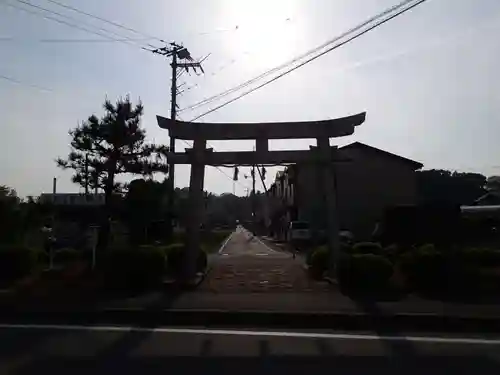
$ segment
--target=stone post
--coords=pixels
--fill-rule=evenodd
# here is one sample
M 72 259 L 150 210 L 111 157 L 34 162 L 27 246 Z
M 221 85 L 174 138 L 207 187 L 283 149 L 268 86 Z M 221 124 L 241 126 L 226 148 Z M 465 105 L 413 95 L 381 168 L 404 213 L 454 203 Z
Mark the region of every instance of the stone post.
M 340 253 L 339 227 L 338 218 L 335 187 L 333 165 L 334 159 L 328 137 L 317 138 L 317 142 L 320 166 L 320 172 L 322 176 L 322 194 L 326 199 L 327 223 L 327 234 L 329 254 L 328 277 L 332 278 L 336 278 L 336 270 Z
M 204 175 L 205 167 L 204 160 L 206 148 L 206 139 L 195 139 L 193 145 L 189 192 L 189 207 L 187 229 L 187 249 L 184 260 L 184 281 L 190 284 L 194 282 L 196 278 L 196 269 L 197 261 L 201 247 L 200 227 L 203 219 L 204 201 Z

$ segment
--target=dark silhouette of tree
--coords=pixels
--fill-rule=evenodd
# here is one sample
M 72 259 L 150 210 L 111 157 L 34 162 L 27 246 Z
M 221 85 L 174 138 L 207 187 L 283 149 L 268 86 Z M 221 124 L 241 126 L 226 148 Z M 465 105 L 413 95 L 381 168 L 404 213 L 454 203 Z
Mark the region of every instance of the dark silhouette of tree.
M 141 103 L 134 106 L 127 95 L 124 99 L 120 98 L 114 105 L 107 99 L 104 104 L 105 115 L 100 119 L 95 115 L 90 116 L 87 120 L 69 132 L 72 139 L 70 146 L 71 150 L 67 159 L 57 158 L 57 165 L 64 169 L 72 169 L 74 173 L 72 180 L 84 188 L 87 184 L 90 189 L 100 188 L 104 190 L 105 196 L 105 219 L 99 241 L 101 247 L 106 247 L 109 230 L 109 220 L 111 213 L 112 194 L 122 192 L 124 185 L 116 181 L 116 177 L 121 174 L 135 174 L 149 176 L 156 172 L 168 173 L 166 159 L 167 147 L 146 142 L 146 130 L 141 127 L 140 121 L 143 114 L 143 107 Z
M 21 230 L 22 223 L 21 201 L 15 190 L 8 187 L 0 185 L 0 243 L 11 243 L 19 240 L 21 235 L 22 235 Z
M 463 173 L 454 171 L 442 170 L 431 170 L 417 171 L 417 185 L 419 197 L 422 203 L 445 203 L 463 205 L 470 205 L 487 192 L 486 187 L 487 178 L 483 175 L 478 173 Z
M 129 228 L 129 232 L 132 243 L 137 244 L 164 239 L 169 233 L 168 229 L 169 221 L 167 220 L 168 208 L 167 203 L 168 189 L 167 180 L 160 182 L 152 180 L 136 179 L 129 184 L 127 193 L 124 200 L 125 218 Z

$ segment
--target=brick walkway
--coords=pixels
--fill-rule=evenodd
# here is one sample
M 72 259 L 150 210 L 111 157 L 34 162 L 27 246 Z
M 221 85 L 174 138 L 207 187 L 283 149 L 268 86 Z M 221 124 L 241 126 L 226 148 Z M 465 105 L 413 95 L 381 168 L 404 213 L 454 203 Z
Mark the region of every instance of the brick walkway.
M 290 253 L 282 252 L 271 249 L 244 229 L 239 227 L 233 234 L 231 238 L 220 254 L 216 255 L 212 262 L 212 269 L 198 290 L 199 291 L 218 293 L 234 293 L 311 292 L 327 292 L 330 288 L 327 283 L 311 280 L 304 269 L 302 260 L 293 258 Z

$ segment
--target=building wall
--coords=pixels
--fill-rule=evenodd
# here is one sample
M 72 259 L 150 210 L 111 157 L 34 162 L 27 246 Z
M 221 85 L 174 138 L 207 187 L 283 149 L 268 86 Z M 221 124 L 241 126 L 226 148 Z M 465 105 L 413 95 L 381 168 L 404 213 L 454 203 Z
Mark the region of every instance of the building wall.
M 47 203 L 51 203 L 57 205 L 71 205 L 94 206 L 99 206 L 105 204 L 105 195 L 101 193 L 96 195 L 94 194 L 89 194 L 87 197 L 85 194 L 73 193 L 59 193 L 53 194 L 45 193 L 40 196 L 41 202 Z
M 339 163 L 335 165 L 337 193 L 338 216 L 341 228 L 352 231 L 359 238 L 368 238 L 373 231 L 376 222 L 382 219 L 385 209 L 390 206 L 416 203 L 417 198 L 416 185 L 416 174 L 412 165 L 393 157 L 381 155 L 357 148 L 340 149 L 341 155 L 351 159 L 349 162 Z M 299 210 L 299 220 L 309 221 L 313 227 L 320 229 L 326 228 L 326 202 L 321 195 L 321 177 L 317 175 L 315 167 L 306 165 L 299 166 L 297 193 L 296 199 Z

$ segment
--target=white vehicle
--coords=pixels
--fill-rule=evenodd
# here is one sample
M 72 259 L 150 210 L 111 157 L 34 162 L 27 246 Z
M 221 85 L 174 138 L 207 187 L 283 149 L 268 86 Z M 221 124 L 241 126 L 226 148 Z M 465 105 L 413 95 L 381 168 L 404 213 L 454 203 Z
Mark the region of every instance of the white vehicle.
M 303 221 L 292 221 L 289 225 L 287 236 L 287 240 L 290 242 L 295 241 L 306 241 L 310 240 L 311 235 L 308 223 Z

